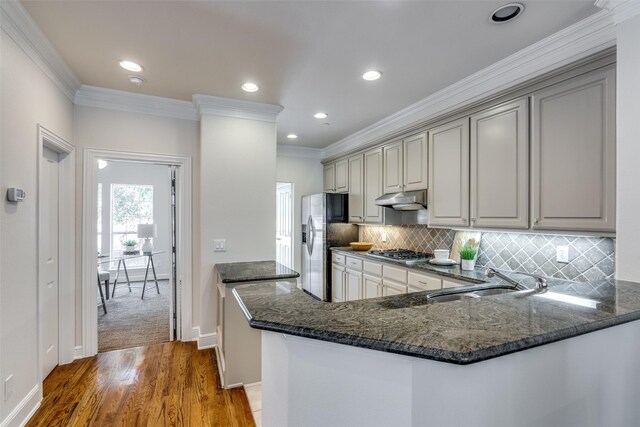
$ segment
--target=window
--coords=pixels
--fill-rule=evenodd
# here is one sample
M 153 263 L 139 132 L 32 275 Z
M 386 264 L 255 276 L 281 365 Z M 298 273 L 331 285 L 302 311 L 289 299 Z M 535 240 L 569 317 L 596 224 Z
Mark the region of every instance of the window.
M 111 252 L 122 250 L 124 243 L 128 240 L 134 240 L 138 241 L 137 234 L 137 224 L 153 223 L 153 185 L 139 185 L 111 184 Z M 144 263 L 144 259 L 140 258 L 138 263 L 130 262 L 131 267 L 136 267 L 139 262 Z

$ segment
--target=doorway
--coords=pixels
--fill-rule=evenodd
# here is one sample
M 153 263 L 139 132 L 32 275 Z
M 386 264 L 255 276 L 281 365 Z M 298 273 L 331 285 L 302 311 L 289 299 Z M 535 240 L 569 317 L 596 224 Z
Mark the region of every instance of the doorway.
M 294 187 L 293 183 L 283 182 L 277 182 L 276 188 L 276 261 L 281 264 L 289 268 L 293 269 L 293 220 L 294 216 L 293 207 L 293 195 Z
M 82 319 L 84 348 L 82 352 L 85 357 L 95 355 L 98 351 L 98 313 L 109 312 L 109 304 L 112 300 L 107 301 L 104 283 L 100 289 L 96 284 L 100 264 L 105 264 L 110 282 L 109 296 L 128 295 L 131 285 L 131 294 L 141 301 L 159 294 L 170 301 L 165 321 L 171 334 L 170 339 L 191 340 L 192 273 L 191 256 L 192 226 L 191 215 L 192 195 L 191 159 L 184 157 L 90 149 L 85 149 L 84 164 L 83 206 L 83 243 L 82 247 L 83 273 L 82 287 L 83 291 Z M 148 218 L 133 218 L 129 224 L 131 229 L 110 232 L 109 236 L 100 235 L 100 249 L 98 243 L 98 188 L 101 166 L 105 169 L 105 164 L 114 165 L 124 163 L 140 167 L 155 166 L 162 168 L 166 181 L 170 183 L 166 213 L 169 220 L 166 227 L 169 238 L 169 250 L 163 264 L 167 276 L 158 276 L 155 254 L 150 259 L 144 246 L 149 232 L 154 236 L 153 225 Z M 138 251 L 136 257 L 142 260 L 137 272 L 132 270 L 128 281 L 124 266 L 128 268 L 132 260 L 127 259 L 121 265 L 118 274 L 118 256 L 122 257 L 126 240 L 134 240 L 137 245 L 131 252 Z M 135 200 L 142 204 L 148 195 L 143 188 L 119 188 L 119 192 L 133 191 Z M 162 277 L 166 278 L 167 291 L 163 293 Z M 99 296 L 99 290 L 103 291 L 105 302 L 104 307 Z M 110 254 L 102 254 L 108 241 Z M 96 259 L 97 252 L 110 258 Z M 154 269 L 159 283 L 157 288 L 153 274 Z M 103 209 L 101 221 L 106 221 Z M 113 249 L 119 245 L 114 258 Z M 145 274 L 148 280 L 145 288 L 144 281 Z M 104 209 L 107 202 L 102 199 Z

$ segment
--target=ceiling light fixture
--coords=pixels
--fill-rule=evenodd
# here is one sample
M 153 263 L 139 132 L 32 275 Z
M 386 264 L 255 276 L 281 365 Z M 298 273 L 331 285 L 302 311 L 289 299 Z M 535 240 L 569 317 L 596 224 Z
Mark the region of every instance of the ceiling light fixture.
M 379 79 L 382 75 L 381 71 L 371 70 L 366 72 L 362 75 L 362 79 L 369 81 L 374 81 Z
M 319 112 L 315 114 L 314 113 L 314 117 L 318 119 L 323 119 L 328 117 L 328 114 L 327 114 L 323 112 Z
M 144 69 L 143 68 L 142 66 L 134 62 L 126 60 L 121 60 L 120 62 L 119 60 L 119 65 L 126 70 L 133 72 L 140 72 Z
M 254 83 L 250 82 L 245 82 L 241 87 L 244 91 L 249 92 L 255 92 L 259 90 L 259 86 Z
M 288 134 L 287 137 L 289 139 L 296 139 L 299 137 L 295 134 Z
M 134 84 L 138 86 L 141 86 L 145 81 L 145 79 L 139 76 L 131 75 L 133 76 L 129 76 L 129 81 Z
M 520 3 L 510 3 L 502 6 L 498 8 L 492 13 L 490 18 L 493 23 L 504 23 L 512 20 L 521 15 L 524 10 L 524 5 Z

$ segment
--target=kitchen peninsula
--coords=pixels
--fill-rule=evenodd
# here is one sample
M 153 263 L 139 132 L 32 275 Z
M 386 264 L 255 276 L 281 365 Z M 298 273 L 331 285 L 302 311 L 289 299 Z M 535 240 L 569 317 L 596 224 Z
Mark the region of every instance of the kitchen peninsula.
M 549 279 L 546 292 L 524 291 L 445 302 L 431 302 L 425 292 L 339 303 L 323 303 L 313 299 L 289 283 L 279 282 L 239 285 L 233 291 L 252 327 L 262 330 L 263 425 L 401 426 L 446 425 L 501 426 L 526 425 L 632 425 L 640 416 L 640 408 L 634 403 L 640 395 L 640 372 L 637 367 L 640 348 L 637 338 L 640 329 L 640 285 L 611 279 L 586 284 Z M 534 288 L 533 279 L 507 274 L 529 288 Z M 500 278 L 483 278 L 486 282 L 500 284 Z

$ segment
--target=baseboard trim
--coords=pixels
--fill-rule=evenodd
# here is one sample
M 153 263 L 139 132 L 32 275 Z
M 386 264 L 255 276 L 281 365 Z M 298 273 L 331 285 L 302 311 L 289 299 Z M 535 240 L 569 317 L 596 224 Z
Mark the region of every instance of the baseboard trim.
M 74 350 L 74 354 L 73 358 L 74 360 L 83 358 L 85 357 L 84 352 L 83 346 L 75 346 Z
M 200 350 L 204 349 L 213 348 L 217 346 L 217 333 L 213 333 L 201 334 L 200 331 L 200 327 L 192 327 L 192 336 L 191 341 L 197 341 L 198 349 Z
M 39 407 L 41 402 L 40 389 L 39 385 L 35 385 L 30 391 L 6 418 L 0 423 L 0 427 L 24 426 L 35 413 Z

